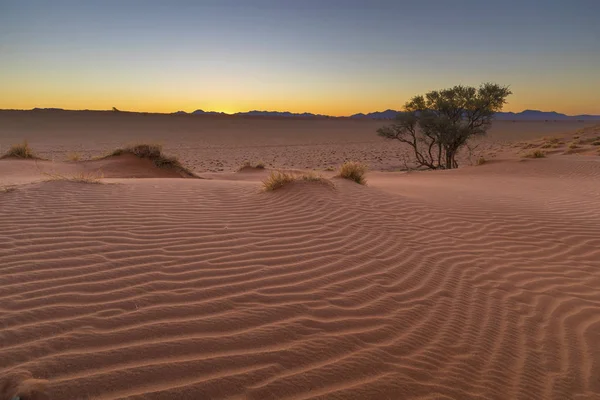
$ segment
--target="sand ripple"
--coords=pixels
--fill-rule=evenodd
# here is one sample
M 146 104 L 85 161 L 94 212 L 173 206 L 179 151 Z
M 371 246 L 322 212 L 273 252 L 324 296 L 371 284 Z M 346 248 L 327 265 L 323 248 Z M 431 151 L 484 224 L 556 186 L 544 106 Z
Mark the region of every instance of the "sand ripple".
M 390 178 L 373 176 L 369 188 L 336 179 L 336 189 L 311 184 L 273 193 L 261 193 L 256 182 L 204 180 L 141 180 L 115 185 L 85 185 L 66 182 L 51 182 L 24 186 L 0 196 L 0 361 L 0 375 L 21 371 L 46 382 L 52 399 L 366 399 L 579 399 L 600 397 L 600 167 L 571 161 L 568 168 L 545 161 L 533 164 L 514 163 L 520 175 L 495 165 L 447 173 Z M 551 172 L 560 167 L 562 177 Z

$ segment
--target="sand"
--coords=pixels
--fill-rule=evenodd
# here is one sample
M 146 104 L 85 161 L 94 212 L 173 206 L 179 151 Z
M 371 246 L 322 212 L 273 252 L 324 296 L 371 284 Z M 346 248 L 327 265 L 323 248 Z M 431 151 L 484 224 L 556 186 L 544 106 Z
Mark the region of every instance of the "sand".
M 314 169 L 321 170 L 337 166 L 346 160 L 365 161 L 372 169 L 394 171 L 404 167 L 400 157 L 406 152 L 397 144 L 388 142 L 377 136 L 376 130 L 388 122 L 372 120 L 233 117 L 222 117 L 195 115 L 136 114 L 105 112 L 22 112 L 0 111 L 0 153 L 4 153 L 9 146 L 27 139 L 32 147 L 48 160 L 65 161 L 76 152 L 84 159 L 101 155 L 128 144 L 154 142 L 162 144 L 167 154 L 176 156 L 189 168 L 197 172 L 232 172 L 246 161 L 256 162 L 263 161 L 269 168 Z M 497 121 L 479 150 L 487 152 L 488 158 L 515 142 L 570 132 L 594 124 L 589 122 L 566 121 L 528 122 Z M 468 164 L 467 160 L 461 159 L 461 165 Z
M 370 171 L 367 187 L 334 177 L 334 172 L 323 172 L 334 187 L 311 182 L 294 184 L 274 192 L 262 192 L 260 183 L 270 171 L 203 173 L 204 180 L 167 177 L 133 160 L 117 160 L 115 176 L 103 178 L 103 185 L 44 179 L 44 167 L 69 175 L 83 171 L 90 164 L 53 162 L 40 169 L 40 161 L 0 159 L 0 182 L 11 182 L 0 196 L 0 392 L 1 400 L 19 390 L 35 394 L 24 398 L 83 399 L 600 399 L 600 157 L 591 154 L 555 154 L 543 159 L 524 159 L 489 140 L 500 156 L 484 165 L 449 171 L 399 173 Z

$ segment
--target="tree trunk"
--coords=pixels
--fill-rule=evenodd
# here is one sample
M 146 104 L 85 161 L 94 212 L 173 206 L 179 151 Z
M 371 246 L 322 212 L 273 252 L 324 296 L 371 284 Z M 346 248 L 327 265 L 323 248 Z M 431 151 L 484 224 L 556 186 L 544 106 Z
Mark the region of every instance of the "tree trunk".
M 445 165 L 445 169 L 452 169 L 453 167 L 453 152 L 449 150 L 446 150 L 446 156 Z

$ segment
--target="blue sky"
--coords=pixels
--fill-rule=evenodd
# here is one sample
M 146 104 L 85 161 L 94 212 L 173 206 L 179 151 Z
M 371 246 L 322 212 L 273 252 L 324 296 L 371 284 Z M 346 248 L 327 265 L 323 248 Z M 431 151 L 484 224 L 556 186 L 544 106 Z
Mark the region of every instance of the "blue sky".
M 477 85 L 487 80 L 512 86 L 513 94 L 506 109 L 514 111 L 530 108 L 576 113 L 600 113 L 600 23 L 600 1 L 585 0 L 567 1 L 386 1 L 325 0 L 291 1 L 150 1 L 60 1 L 0 0 L 0 86 L 7 90 L 0 100 L 0 108 L 55 107 L 105 109 L 115 106 L 121 109 L 167 112 L 198 109 L 235 112 L 256 109 L 304 111 L 341 115 L 400 107 L 410 96 L 430 90 L 461 84 Z

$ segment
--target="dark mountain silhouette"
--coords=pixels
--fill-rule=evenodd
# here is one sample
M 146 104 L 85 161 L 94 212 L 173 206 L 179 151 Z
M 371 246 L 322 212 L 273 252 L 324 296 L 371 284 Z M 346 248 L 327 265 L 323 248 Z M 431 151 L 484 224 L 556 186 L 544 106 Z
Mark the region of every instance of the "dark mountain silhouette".
M 355 114 L 350 116 L 350 118 L 376 119 L 394 119 L 400 112 L 401 111 L 391 110 L 393 109 L 389 109 L 384 111 L 378 112 L 374 112 L 366 114 L 362 113 Z
M 553 111 L 547 112 L 536 110 L 525 110 L 519 113 L 509 112 L 502 112 L 496 113 L 495 118 L 498 120 L 517 120 L 519 121 L 532 120 L 600 120 L 600 115 L 579 115 L 571 116 Z M 350 118 L 374 119 L 393 119 L 401 112 L 389 109 L 381 112 L 376 112 L 365 114 L 361 113 L 352 115 Z
M 235 113 L 235 115 L 261 116 L 265 116 L 288 117 L 327 117 L 324 115 L 310 113 L 304 112 L 306 113 L 294 113 L 287 111 L 282 112 L 276 111 L 267 111 L 251 110 L 253 111 Z
M 190 114 L 198 115 L 202 114 L 215 115 L 224 115 L 227 113 L 212 111 L 206 111 L 199 109 L 194 111 Z
M 31 110 L 36 111 L 66 111 L 65 109 L 59 108 L 34 108 Z
M 230 115 L 239 116 L 289 117 L 312 118 L 342 118 L 363 119 L 390 120 L 395 118 L 401 112 L 390 109 L 382 111 L 367 113 L 360 113 L 354 114 L 348 117 L 334 117 L 321 114 L 307 113 L 295 113 L 287 111 L 282 112 L 276 111 L 265 111 L 255 110 L 230 114 L 222 112 L 210 111 L 206 111 L 199 109 L 189 114 L 192 115 L 217 115 L 226 116 Z M 497 120 L 528 121 L 596 121 L 600 121 L 600 115 L 594 115 L 584 114 L 571 116 L 553 111 L 548 112 L 537 110 L 525 110 L 519 113 L 509 112 L 500 112 L 495 115 Z M 23 111 L 46 112 L 78 112 L 82 111 L 95 112 L 106 112 L 101 110 L 67 110 L 59 108 L 34 108 L 31 110 L 0 110 L 1 111 Z M 188 114 L 184 111 L 178 111 L 170 114 Z M 113 107 L 113 111 L 126 113 Z M 142 114 L 158 114 L 156 113 L 139 113 Z

